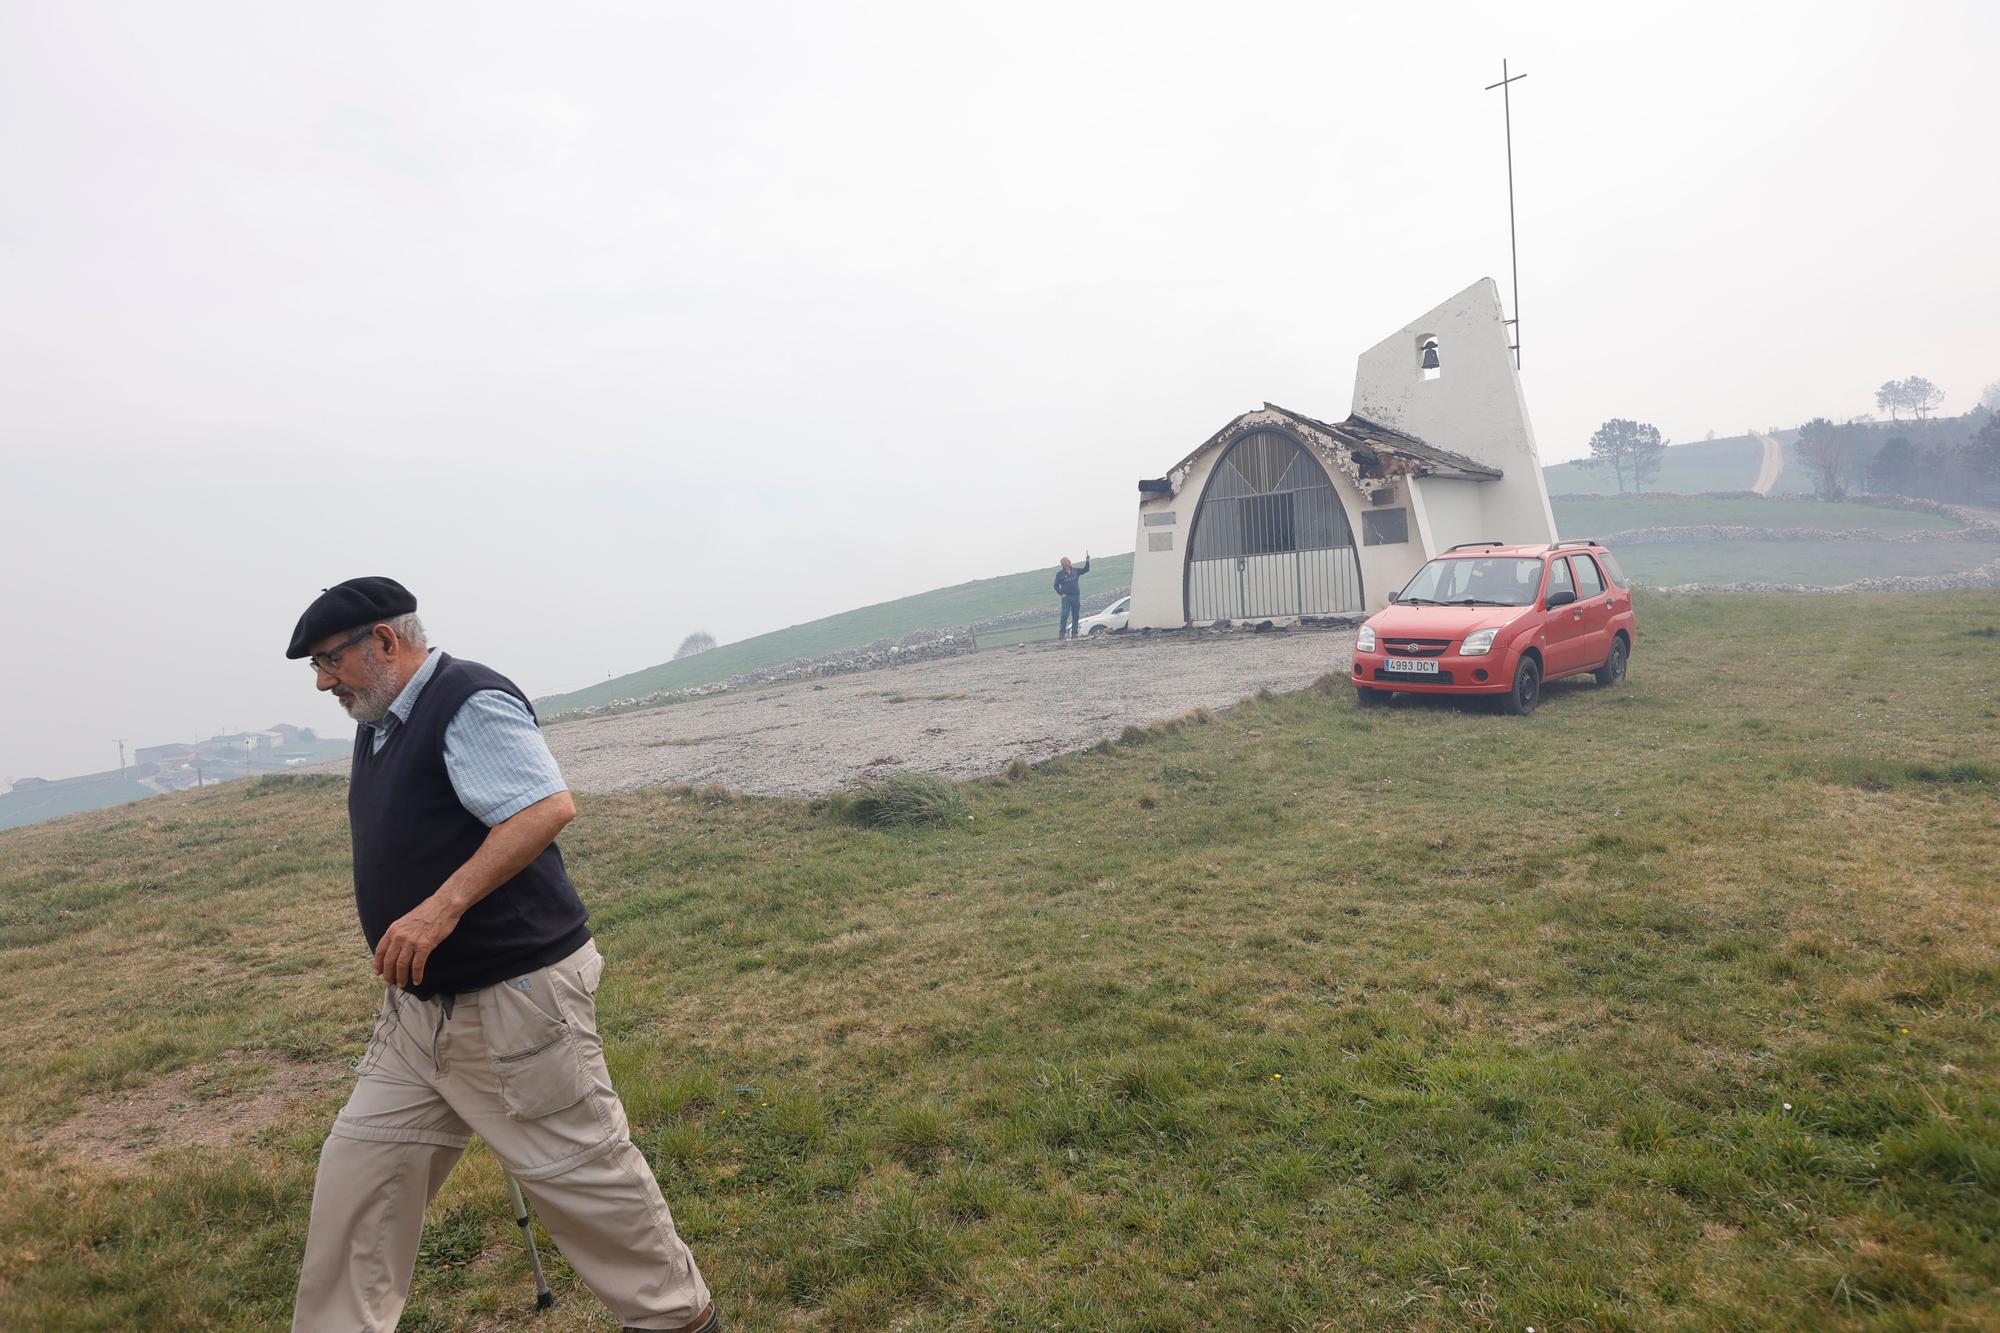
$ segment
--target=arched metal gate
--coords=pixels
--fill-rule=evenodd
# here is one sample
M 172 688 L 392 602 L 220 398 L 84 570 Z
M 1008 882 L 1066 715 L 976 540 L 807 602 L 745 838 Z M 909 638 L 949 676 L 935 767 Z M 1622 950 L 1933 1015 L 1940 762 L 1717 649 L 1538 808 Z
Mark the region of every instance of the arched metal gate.
M 1324 467 L 1292 437 L 1274 430 L 1249 434 L 1231 445 L 1214 470 L 1194 518 L 1186 580 L 1187 618 L 1192 623 L 1359 612 L 1363 605 L 1357 557 L 1345 511 Z

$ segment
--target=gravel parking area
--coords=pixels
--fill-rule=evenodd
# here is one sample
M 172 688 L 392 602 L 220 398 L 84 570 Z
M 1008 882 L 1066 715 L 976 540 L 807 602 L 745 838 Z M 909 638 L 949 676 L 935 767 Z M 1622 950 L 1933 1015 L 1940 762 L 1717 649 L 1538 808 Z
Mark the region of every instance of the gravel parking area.
M 572 787 L 580 791 L 622 791 L 650 785 L 717 783 L 743 792 L 774 795 L 813 795 L 901 771 L 920 771 L 960 779 L 993 774 L 1017 757 L 1036 762 L 1085 748 L 1132 725 L 1167 718 L 1200 706 L 1222 708 L 1262 689 L 1292 690 L 1349 667 L 1354 630 L 1328 627 L 1254 632 L 1123 635 L 992 649 L 956 658 L 682 701 L 655 709 L 551 725 L 547 737 Z

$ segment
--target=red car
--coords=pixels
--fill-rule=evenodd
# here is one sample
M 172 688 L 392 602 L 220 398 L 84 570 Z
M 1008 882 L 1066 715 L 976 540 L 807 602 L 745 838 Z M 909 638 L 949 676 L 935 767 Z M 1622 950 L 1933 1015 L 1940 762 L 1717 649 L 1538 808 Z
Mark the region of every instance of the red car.
M 1457 546 L 1428 562 L 1384 610 L 1369 618 L 1359 630 L 1352 671 L 1360 705 L 1385 704 L 1394 692 L 1497 697 L 1508 711 L 1523 716 L 1535 710 L 1544 680 L 1590 671 L 1601 685 L 1624 679 L 1634 638 L 1633 602 L 1629 585 L 1609 551 L 1594 541 L 1578 540 L 1525 547 L 1480 542 Z

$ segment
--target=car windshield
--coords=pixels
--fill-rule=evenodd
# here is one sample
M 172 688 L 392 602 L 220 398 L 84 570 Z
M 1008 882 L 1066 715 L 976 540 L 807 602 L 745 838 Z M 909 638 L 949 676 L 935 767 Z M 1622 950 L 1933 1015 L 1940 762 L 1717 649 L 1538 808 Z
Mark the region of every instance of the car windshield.
M 1539 558 L 1464 557 L 1432 560 L 1423 567 L 1400 594 L 1399 603 L 1526 606 L 1532 604 L 1539 589 L 1543 565 Z

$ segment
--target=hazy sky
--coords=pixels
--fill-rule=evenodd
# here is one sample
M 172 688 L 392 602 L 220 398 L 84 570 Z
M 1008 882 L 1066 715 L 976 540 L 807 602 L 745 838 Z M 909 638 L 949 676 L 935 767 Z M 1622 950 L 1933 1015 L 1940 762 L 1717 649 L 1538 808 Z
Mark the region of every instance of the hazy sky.
M 0 778 L 110 768 L 118 736 L 143 745 L 286 721 L 342 732 L 349 724 L 280 653 L 305 602 L 339 578 L 386 572 L 415 589 L 436 641 L 546 694 L 661 661 L 695 628 L 728 640 L 909 592 L 1133 545 L 1135 485 L 1262 400 L 1340 417 L 1358 352 L 1484 274 L 1509 282 L 1499 62 L 1512 61 L 1526 392 L 1546 462 L 1575 456 L 1604 417 L 1651 419 L 1676 441 L 1868 410 L 1883 379 L 1924 373 L 1962 410 L 2000 373 L 2000 263 L 1995 262 L 1996 5 L 1619 5 L 725 4 L 0 4 Z

